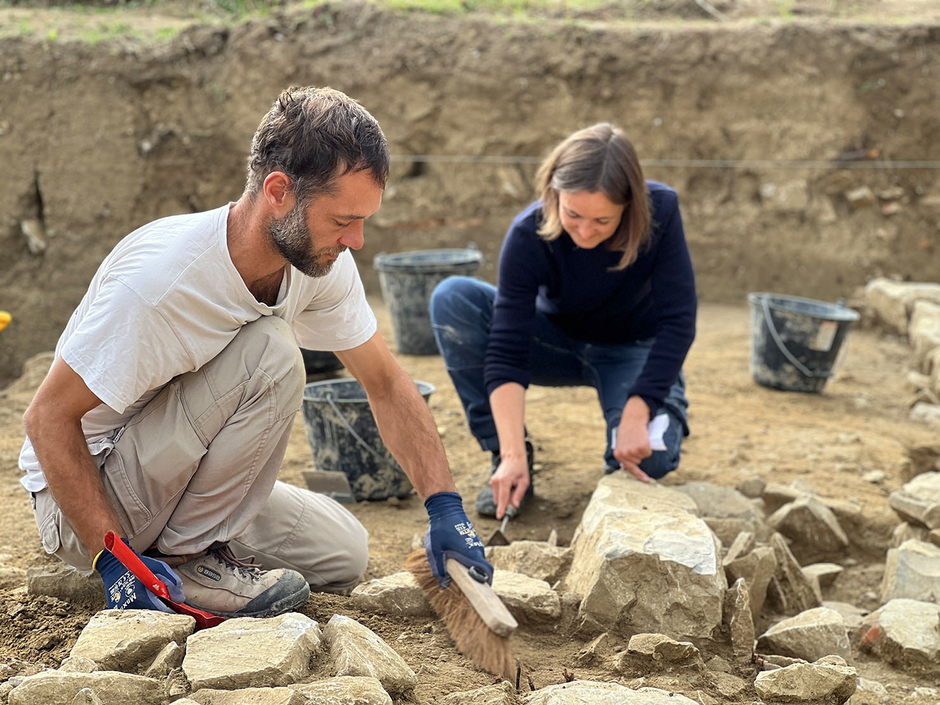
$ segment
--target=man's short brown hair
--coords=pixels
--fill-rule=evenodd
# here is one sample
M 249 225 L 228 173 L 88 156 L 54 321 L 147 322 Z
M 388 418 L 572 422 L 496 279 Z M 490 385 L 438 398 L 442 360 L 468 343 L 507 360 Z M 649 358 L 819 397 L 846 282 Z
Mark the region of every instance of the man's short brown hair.
M 349 172 L 370 171 L 376 183 L 384 188 L 389 172 L 389 156 L 387 142 L 379 124 L 371 114 L 357 102 L 333 88 L 291 87 L 282 92 L 261 122 L 253 138 L 248 161 L 248 176 L 246 192 L 252 199 L 259 193 L 267 176 L 276 171 L 284 172 L 293 182 L 294 195 L 300 203 L 306 203 L 319 195 L 331 192 L 338 177 Z

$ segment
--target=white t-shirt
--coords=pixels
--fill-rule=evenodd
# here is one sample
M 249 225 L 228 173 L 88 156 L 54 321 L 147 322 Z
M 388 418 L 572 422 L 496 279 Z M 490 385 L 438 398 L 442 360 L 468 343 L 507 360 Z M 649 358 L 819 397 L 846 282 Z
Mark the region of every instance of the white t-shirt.
M 83 416 L 82 425 L 91 455 L 98 456 L 112 448 L 117 434 L 173 377 L 199 369 L 221 352 L 245 324 L 271 314 L 290 323 L 300 347 L 316 350 L 348 350 L 368 341 L 376 331 L 376 319 L 368 305 L 352 254 L 348 250 L 338 257 L 328 275 L 317 278 L 307 277 L 292 267 L 287 269 L 274 307 L 260 302 L 251 294 L 230 258 L 227 242 L 228 205 L 208 212 L 168 217 L 143 226 L 123 239 L 101 264 L 84 297 L 57 343 L 56 351 L 103 403 Z M 32 445 L 27 437 L 18 464 L 28 474 L 20 481 L 28 491 L 37 492 L 47 485 Z

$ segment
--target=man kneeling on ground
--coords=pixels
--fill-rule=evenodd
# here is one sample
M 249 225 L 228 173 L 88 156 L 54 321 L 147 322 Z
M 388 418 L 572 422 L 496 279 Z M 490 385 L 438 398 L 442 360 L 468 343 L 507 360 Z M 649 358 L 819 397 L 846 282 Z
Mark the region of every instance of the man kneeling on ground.
M 168 217 L 143 226 L 123 239 L 103 262 L 57 344 L 54 363 L 24 417 L 27 437 L 20 459 L 44 549 L 84 573 L 97 569 L 105 585 L 109 607 L 167 609 L 103 547 L 108 530 L 122 538 L 169 587 L 172 599 L 224 616 L 270 616 L 297 608 L 313 590 L 346 593 L 361 579 L 368 562 L 367 531 L 347 510 L 329 498 L 276 480 L 306 379 L 299 347 L 334 351 L 367 392 L 381 435 L 424 500 L 431 520 L 425 542 L 432 571 L 446 587 L 445 555 L 481 569 L 491 582 L 493 574 L 457 494 L 430 411 L 378 332 L 350 251 L 363 246 L 363 221 L 378 210 L 390 166 L 386 140 L 376 120 L 356 102 L 333 89 L 291 88 L 281 94 L 253 136 L 245 191 L 238 201 L 207 212 Z

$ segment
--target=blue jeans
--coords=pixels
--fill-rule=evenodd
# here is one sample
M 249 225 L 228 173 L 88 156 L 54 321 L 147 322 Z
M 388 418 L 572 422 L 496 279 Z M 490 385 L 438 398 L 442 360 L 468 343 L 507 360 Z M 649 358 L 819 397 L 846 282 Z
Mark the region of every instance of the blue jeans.
M 470 429 L 484 450 L 499 451 L 498 437 L 484 381 L 484 359 L 489 340 L 496 288 L 483 281 L 466 277 L 449 277 L 436 287 L 430 300 L 430 316 L 437 344 L 463 406 Z M 543 386 L 591 386 L 597 390 L 607 427 L 604 456 L 607 468 L 619 468 L 610 444 L 612 431 L 618 427 L 629 391 L 642 370 L 653 343 L 652 339 L 627 344 L 609 345 L 593 344 L 571 338 L 558 329 L 544 314 L 537 312 L 530 358 L 531 384 Z M 651 477 L 659 479 L 679 465 L 682 438 L 689 434 L 684 379 L 681 372 L 658 413 L 667 413 L 669 421 L 664 437 L 665 451 L 654 451 L 639 466 Z

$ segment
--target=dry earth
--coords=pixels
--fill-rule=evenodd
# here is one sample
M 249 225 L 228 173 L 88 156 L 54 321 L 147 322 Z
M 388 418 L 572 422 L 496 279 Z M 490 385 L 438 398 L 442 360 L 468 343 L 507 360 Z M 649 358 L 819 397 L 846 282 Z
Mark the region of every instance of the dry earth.
M 903 341 L 874 330 L 852 330 L 844 368 L 819 396 L 779 392 L 755 386 L 748 375 L 749 313 L 744 306 L 702 305 L 698 336 L 686 364 L 693 433 L 686 441 L 681 467 L 664 481 L 669 484 L 703 480 L 730 486 L 753 474 L 774 482 L 806 481 L 822 495 L 860 503 L 865 523 L 849 532 L 853 545 L 840 562 L 847 568 L 824 596 L 870 609 L 877 607 L 886 539 L 898 520 L 887 506 L 887 493 L 901 486 L 897 471 L 906 458 L 905 446 L 932 438 L 926 428 L 910 422 L 904 381 L 909 350 Z M 530 429 L 538 447 L 536 493 L 532 508 L 508 526 L 509 538 L 545 540 L 553 528 L 567 545 L 600 474 L 604 424 L 592 390 L 533 388 L 528 395 Z M 354 617 L 382 635 L 419 675 L 417 702 L 433 703 L 446 693 L 483 685 L 492 679 L 471 669 L 437 622 L 398 620 L 356 612 L 345 598 L 313 596 L 304 611 L 322 622 L 336 612 Z M 22 439 L 19 418 L 44 370 L 33 370 L 0 394 L 0 551 L 8 564 L 23 567 L 49 562 L 39 543 L 26 496 L 19 487 L 16 459 Z M 73 607 L 52 599 L 29 599 L 21 588 L 0 594 L 0 658 L 13 657 L 57 666 L 94 610 Z M 439 357 L 401 356 L 402 363 L 413 376 L 438 387 L 430 399 L 458 487 L 472 514 L 472 499 L 485 474 L 486 459 L 468 433 L 458 401 Z M 370 530 L 371 559 L 367 578 L 399 571 L 415 533 L 424 532 L 426 516 L 418 497 L 357 505 L 352 509 Z M 514 636 L 514 649 L 537 687 L 565 681 L 565 669 L 580 678 L 616 680 L 617 674 L 601 669 L 579 667 L 575 657 L 585 642 L 576 635 L 548 630 Z M 855 654 L 860 674 L 887 686 L 892 703 L 931 703 L 937 699 L 913 697 L 913 688 L 933 684 L 888 667 L 863 654 Z M 300 484 L 312 463 L 302 424 L 297 420 L 281 479 Z M 702 684 L 662 675 L 645 679 L 646 683 L 696 696 Z M 385 336 L 392 340 L 388 318 L 381 300 L 373 300 Z M 887 478 L 876 484 L 861 478 L 869 470 L 884 470 Z M 497 527 L 495 521 L 478 519 L 477 528 L 486 536 Z M 737 700 L 717 699 L 723 703 L 753 703 L 753 691 Z M 752 667 L 738 667 L 741 677 L 754 676 Z

